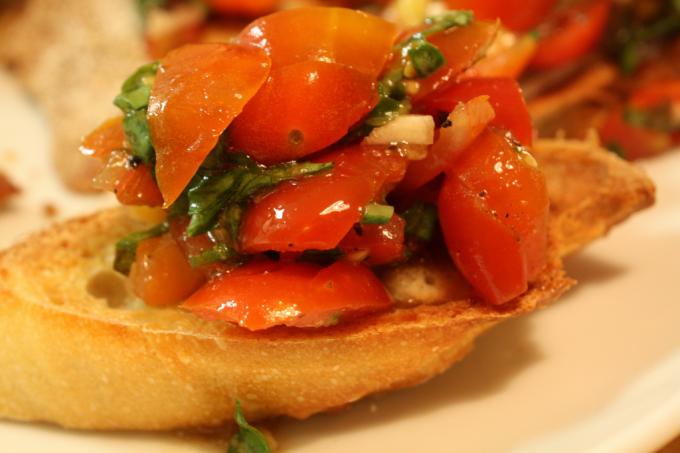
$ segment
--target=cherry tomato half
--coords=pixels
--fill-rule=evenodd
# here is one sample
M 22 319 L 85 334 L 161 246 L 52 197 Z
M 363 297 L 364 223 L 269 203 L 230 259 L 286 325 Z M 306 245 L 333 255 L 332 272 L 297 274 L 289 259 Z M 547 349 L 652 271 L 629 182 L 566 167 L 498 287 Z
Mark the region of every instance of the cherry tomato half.
M 466 26 L 453 28 L 428 36 L 428 41 L 437 46 L 444 56 L 445 64 L 431 75 L 424 79 L 418 81 L 420 90 L 413 96 L 413 101 L 416 102 L 437 90 L 441 90 L 456 82 L 458 75 L 470 67 L 483 56 L 489 46 L 493 41 L 498 31 L 498 24 L 476 21 Z
M 360 11 L 342 8 L 322 7 L 307 7 L 281 11 L 254 21 L 243 30 L 239 36 L 240 43 L 248 43 L 262 48 L 271 56 L 273 68 L 309 60 L 332 62 L 345 65 L 365 74 L 375 80 L 382 70 L 390 54 L 397 32 L 396 25 L 377 17 Z
M 403 177 L 406 167 L 406 160 L 396 152 L 360 147 L 356 147 L 324 156 L 320 161 L 334 161 L 334 169 L 329 174 L 312 176 L 295 182 L 283 183 L 273 191 L 265 195 L 246 210 L 241 226 L 240 248 L 248 254 L 270 250 L 285 252 L 305 251 L 309 249 L 326 250 L 335 248 L 361 216 L 363 208 L 370 202 L 383 197 L 386 186 L 392 186 Z
M 405 176 L 397 188 L 401 195 L 421 187 L 432 180 L 450 166 L 458 155 L 471 144 L 495 117 L 495 112 L 489 101 L 488 96 L 478 96 L 464 103 L 460 102 L 454 107 L 448 117 L 449 125 L 439 129 L 439 135 L 435 142 L 430 148 L 427 155 L 423 160 L 415 161 L 410 163 Z
M 148 166 L 141 164 L 140 165 L 126 169 L 120 176 L 115 185 L 114 192 L 119 202 L 125 205 L 131 205 L 157 207 L 163 205 L 163 199 L 154 179 Z
M 502 304 L 525 292 L 529 282 L 536 277 L 546 263 L 548 210 L 549 204 L 544 176 L 541 171 L 526 163 L 521 155 L 500 132 L 487 130 L 449 169 L 439 197 L 438 207 L 441 227 L 450 254 L 461 272 L 480 295 L 491 304 Z
M 339 320 L 365 313 L 384 310 L 390 307 L 392 302 L 383 285 L 367 267 L 340 261 L 326 268 L 306 263 L 261 263 L 247 264 L 233 272 L 220 275 L 193 294 L 182 307 L 204 318 L 230 321 L 250 330 L 260 330 L 279 325 L 298 327 L 321 327 L 336 324 Z
M 592 50 L 599 40 L 605 28 L 611 8 L 612 0 L 584 0 L 574 4 L 559 12 L 548 22 L 539 29 L 540 37 L 537 51 L 532 61 L 532 66 L 538 69 L 546 69 L 558 67 L 576 60 Z
M 272 164 L 300 158 L 329 146 L 344 136 L 352 125 L 356 123 L 374 107 L 378 99 L 375 83 L 370 77 L 344 65 L 314 61 L 304 61 L 273 70 L 267 82 L 236 119 L 229 130 L 231 142 L 235 148 L 246 152 L 261 163 Z
M 544 20 L 545 17 L 551 12 L 555 5 L 556 0 L 447 0 L 446 2 L 448 7 L 454 9 L 468 9 L 473 11 L 477 19 L 488 20 L 492 21 L 500 18 L 503 25 L 515 31 L 526 31 L 530 30 Z
M 127 149 L 127 145 L 126 136 L 123 128 L 122 117 L 116 117 L 108 119 L 86 136 L 82 140 L 79 150 L 84 156 L 90 156 L 103 162 L 107 161 L 111 152 L 115 150 L 120 150 Z
M 471 78 L 455 84 L 449 88 L 423 100 L 423 105 L 431 109 L 447 112 L 452 111 L 459 102 L 464 102 L 481 95 L 489 95 L 489 101 L 495 112 L 495 117 L 490 124 L 510 131 L 517 140 L 526 145 L 532 145 L 533 131 L 532 121 L 520 87 L 516 80 L 509 78 Z
M 179 303 L 190 295 L 205 282 L 202 272 L 191 268 L 180 247 L 169 234 L 165 235 L 144 240 L 138 245 L 135 263 L 132 268 L 130 275 L 134 293 L 142 299 L 147 305 L 165 305 Z
M 259 89 L 268 76 L 270 60 L 263 51 L 254 47 L 225 44 L 196 44 L 184 46 L 172 51 L 162 60 L 149 98 L 148 117 L 151 136 L 156 152 L 156 174 L 159 187 L 167 207 L 173 203 L 192 178 L 205 158 L 216 144 L 221 134 Z

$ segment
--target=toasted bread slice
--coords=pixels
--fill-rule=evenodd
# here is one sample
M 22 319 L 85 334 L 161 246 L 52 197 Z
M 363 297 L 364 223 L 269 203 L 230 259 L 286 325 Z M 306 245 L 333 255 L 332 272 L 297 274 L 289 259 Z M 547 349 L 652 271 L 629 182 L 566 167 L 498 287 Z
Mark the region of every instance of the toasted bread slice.
M 324 329 L 277 328 L 255 333 L 221 322 L 208 322 L 175 308 L 161 309 L 145 307 L 128 294 L 126 279 L 110 271 L 112 244 L 122 235 L 143 226 L 118 209 L 75 220 L 32 237 L 0 256 L 0 416 L 20 420 L 42 420 L 74 428 L 162 430 L 182 427 L 219 425 L 230 420 L 235 399 L 239 399 L 247 416 L 253 419 L 282 415 L 303 418 L 320 411 L 346 405 L 369 394 L 415 385 L 439 374 L 470 351 L 475 337 L 500 321 L 532 311 L 558 297 L 574 283 L 561 270 L 559 254 L 576 249 L 628 215 L 653 201 L 653 187 L 644 175 L 625 162 L 593 149 L 562 144 L 564 150 L 552 149 L 549 155 L 540 152 L 549 178 L 567 178 L 550 184 L 571 191 L 576 183 L 595 181 L 583 200 L 557 196 L 552 222 L 553 259 L 527 293 L 503 307 L 494 307 L 449 293 L 446 286 L 447 265 L 422 263 L 399 267 L 384 278 L 398 302 L 395 310 Z M 612 201 L 633 196 L 636 202 L 608 204 Z M 571 178 L 573 168 L 592 177 Z M 611 174 L 622 180 L 595 177 Z M 591 223 L 604 226 L 593 231 Z

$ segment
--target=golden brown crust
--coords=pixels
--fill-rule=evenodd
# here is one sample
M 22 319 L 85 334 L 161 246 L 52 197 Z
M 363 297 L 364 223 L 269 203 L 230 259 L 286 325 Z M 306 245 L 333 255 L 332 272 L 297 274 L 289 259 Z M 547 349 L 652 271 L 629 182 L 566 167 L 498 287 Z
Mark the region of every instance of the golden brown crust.
M 124 280 L 107 275 L 113 240 L 140 226 L 119 209 L 72 221 L 38 235 L 0 255 L 0 399 L 0 416 L 22 420 L 43 420 L 69 427 L 100 429 L 166 429 L 220 424 L 230 419 L 235 398 L 241 401 L 247 416 L 255 419 L 282 414 L 302 418 L 317 412 L 348 404 L 366 395 L 418 384 L 445 370 L 469 351 L 476 337 L 497 322 L 531 311 L 555 299 L 574 282 L 564 276 L 558 257 L 552 260 L 529 291 L 515 301 L 498 309 L 466 299 L 399 309 L 330 328 L 308 330 L 280 328 L 254 333 L 221 322 L 206 322 L 178 309 L 154 309 L 141 307 L 125 295 Z M 602 220 L 574 214 L 575 206 L 565 205 L 552 212 L 553 220 L 568 211 L 574 219 Z M 416 299 L 423 285 L 411 271 L 412 293 Z M 582 245 L 578 235 L 562 234 L 561 239 L 579 238 L 579 243 L 560 246 L 567 250 Z M 619 220 L 630 213 L 606 211 L 601 214 Z M 595 156 L 593 166 L 614 164 L 607 159 Z M 632 178 L 645 177 L 630 169 Z M 632 209 L 633 205 L 621 204 L 618 209 Z

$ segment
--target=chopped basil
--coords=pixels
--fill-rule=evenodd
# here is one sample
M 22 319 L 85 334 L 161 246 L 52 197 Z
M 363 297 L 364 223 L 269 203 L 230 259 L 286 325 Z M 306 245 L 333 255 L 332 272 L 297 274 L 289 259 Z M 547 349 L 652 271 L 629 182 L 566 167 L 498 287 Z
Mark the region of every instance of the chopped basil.
M 435 46 L 425 41 L 419 41 L 408 50 L 408 56 L 413 67 L 418 77 L 424 78 L 435 72 L 438 69 L 445 63 L 444 57 L 440 50 Z
M 271 450 L 264 435 L 258 430 L 249 424 L 242 413 L 238 399 L 235 404 L 235 413 L 234 417 L 239 430 L 230 440 L 228 448 L 228 453 L 271 453 Z
M 142 66 L 135 71 L 123 84 L 120 92 L 114 100 L 114 104 L 124 113 L 123 128 L 131 148 L 132 155 L 148 165 L 153 165 L 155 158 L 155 153 L 152 144 L 146 115 L 151 89 L 160 63 L 156 61 Z
M 364 207 L 363 214 L 360 223 L 365 224 L 378 224 L 380 225 L 388 223 L 394 214 L 394 207 L 389 205 L 384 205 L 376 203 L 371 203 Z
M 288 180 L 296 179 L 331 169 L 333 163 L 287 163 L 269 167 L 258 165 L 245 155 L 235 154 L 234 159 L 240 160 L 239 165 L 216 174 L 210 171 L 200 172 L 192 181 L 187 189 L 188 201 L 188 213 L 191 218 L 187 231 L 190 236 L 195 236 L 211 229 L 217 222 L 219 213 L 224 210 L 234 214 L 238 211 L 238 219 L 231 219 L 231 232 L 237 231 L 240 220 L 240 209 L 233 209 L 234 205 L 238 206 L 245 202 L 256 193 L 272 188 L 279 183 Z
M 406 220 L 405 234 L 409 237 L 424 241 L 431 241 L 437 224 L 437 209 L 434 204 L 420 202 L 413 205 L 400 215 Z
M 190 265 L 194 268 L 221 261 L 226 261 L 238 256 L 237 252 L 233 248 L 226 244 L 221 243 L 197 255 L 191 256 L 189 259 Z
M 165 222 L 147 230 L 132 233 L 124 237 L 117 242 L 115 246 L 115 250 L 114 269 L 119 272 L 125 275 L 129 274 L 131 267 L 135 260 L 137 248 L 140 242 L 146 239 L 159 236 L 165 233 L 169 230 L 169 225 Z
M 626 152 L 624 148 L 620 144 L 615 142 L 611 142 L 606 144 L 605 147 L 607 149 L 620 157 L 624 159 L 626 158 Z
M 624 120 L 629 124 L 636 127 L 646 128 L 658 130 L 664 132 L 674 132 L 680 129 L 680 125 L 673 120 L 672 108 L 670 102 L 664 102 L 650 109 L 642 110 L 628 107 L 624 112 Z

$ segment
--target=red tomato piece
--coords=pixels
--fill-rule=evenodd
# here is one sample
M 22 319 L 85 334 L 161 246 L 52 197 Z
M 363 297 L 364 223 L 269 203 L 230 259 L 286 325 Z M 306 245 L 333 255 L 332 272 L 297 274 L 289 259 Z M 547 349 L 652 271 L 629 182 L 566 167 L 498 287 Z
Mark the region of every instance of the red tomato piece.
M 265 82 L 269 72 L 270 60 L 262 50 L 252 47 L 227 44 L 197 44 L 185 46 L 170 52 L 161 62 L 149 99 L 148 118 L 151 136 L 156 152 L 156 176 L 166 206 L 172 204 L 181 193 L 194 175 L 205 158 L 216 144 L 221 134 Z
M 515 31 L 526 31 L 530 30 L 541 22 L 551 11 L 555 5 L 556 0 L 447 0 L 447 6 L 452 9 L 467 9 L 473 11 L 477 19 L 493 21 L 493 20 L 500 19 L 503 25 Z
M 428 41 L 439 48 L 445 59 L 445 64 L 426 79 L 419 80 L 419 90 L 413 97 L 413 101 L 416 102 L 430 94 L 434 91 L 443 89 L 454 83 L 462 72 L 470 67 L 483 56 L 489 46 L 493 41 L 498 31 L 498 24 L 476 21 L 467 26 L 453 28 L 427 37 Z
M 198 271 L 191 268 L 181 249 L 170 235 L 165 235 L 144 240 L 138 245 L 136 259 L 131 271 L 130 277 L 134 293 L 142 299 L 147 305 L 165 305 L 178 303 L 185 299 L 200 287 L 205 281 L 203 275 Z
M 231 14 L 232 15 L 257 16 L 271 12 L 278 7 L 280 0 L 206 0 L 209 7 L 219 13 Z
M 273 68 L 309 60 L 332 62 L 348 66 L 374 79 L 380 74 L 390 54 L 397 32 L 396 25 L 377 17 L 360 11 L 342 8 L 322 7 L 306 7 L 282 11 L 257 19 L 245 28 L 239 36 L 240 43 L 248 43 L 262 48 L 271 56 Z
M 428 183 L 450 166 L 457 156 L 475 140 L 478 136 L 495 117 L 495 113 L 488 100 L 488 96 L 478 96 L 464 103 L 460 102 L 455 106 L 449 115 L 450 126 L 440 128 L 438 137 L 435 142 L 430 148 L 425 159 L 411 162 L 404 178 L 398 186 L 399 193 L 410 192 Z
M 628 103 L 635 108 L 640 109 L 645 109 L 655 107 L 666 102 L 674 104 L 680 104 L 680 80 L 663 80 L 650 83 L 635 90 L 631 95 Z
M 545 265 L 547 258 L 547 228 L 549 203 L 544 177 L 541 171 L 525 163 L 521 155 L 501 133 L 488 130 L 456 160 L 448 171 L 440 196 L 438 206 L 441 226 L 449 252 L 461 272 L 483 298 L 492 304 L 502 304 L 525 292 L 529 282 L 533 280 Z
M 383 196 L 384 192 L 404 176 L 407 161 L 396 152 L 360 147 L 356 147 L 326 156 L 321 161 L 334 161 L 334 168 L 330 173 L 306 178 L 299 181 L 284 183 L 255 202 L 246 212 L 242 221 L 240 243 L 243 252 L 252 253 L 274 250 L 284 252 L 295 252 L 311 249 L 326 250 L 335 248 L 355 223 L 360 220 L 363 208 L 370 202 Z
M 434 95 L 423 101 L 423 105 L 431 109 L 447 112 L 452 111 L 459 102 L 466 102 L 475 97 L 482 95 L 487 95 L 496 115 L 490 124 L 510 131 L 517 140 L 526 145 L 532 145 L 533 131 L 532 121 L 520 87 L 516 80 L 508 78 L 476 78 L 462 81 L 441 92 Z
M 340 261 L 326 268 L 306 263 L 255 263 L 252 270 L 248 264 L 230 273 L 222 274 L 192 295 L 182 307 L 203 318 L 230 321 L 250 330 L 260 330 L 279 325 L 295 327 L 321 327 L 335 324 L 340 320 L 366 313 L 388 309 L 392 303 L 390 297 L 381 283 L 369 269 L 363 266 Z
M 532 61 L 532 66 L 538 69 L 551 69 L 572 62 L 583 56 L 595 47 L 605 29 L 611 8 L 612 0 L 585 0 L 574 4 L 557 13 L 550 21 L 539 28 L 540 37 L 537 51 Z
M 386 264 L 402 259 L 404 256 L 404 237 L 405 221 L 395 213 L 387 224 L 381 225 L 361 225 L 350 230 L 348 234 L 343 238 L 339 245 L 340 250 L 347 255 L 358 253 L 367 253 L 365 263 L 372 266 Z
M 349 128 L 369 112 L 377 104 L 378 96 L 374 80 L 370 77 L 347 66 L 317 61 L 304 61 L 272 70 L 270 78 L 234 121 L 229 131 L 231 142 L 236 149 L 243 150 L 261 163 L 271 164 L 300 158 L 322 149 L 334 143 L 345 135 Z
M 111 152 L 115 150 L 123 150 L 127 148 L 126 136 L 123 128 L 122 117 L 115 117 L 106 121 L 100 125 L 93 131 L 83 138 L 79 149 L 82 155 L 93 157 L 103 162 L 107 161 Z
M 625 158 L 631 160 L 653 156 L 671 148 L 673 144 L 673 136 L 667 133 L 647 128 L 639 127 L 625 121 L 623 109 L 614 109 L 602 126 L 598 131 L 603 144 L 613 149 L 620 150 Z
M 114 192 L 119 202 L 125 205 L 138 205 L 155 207 L 163 205 L 163 199 L 154 179 L 148 166 L 139 164 L 137 167 L 131 167 L 122 173 L 115 185 Z

